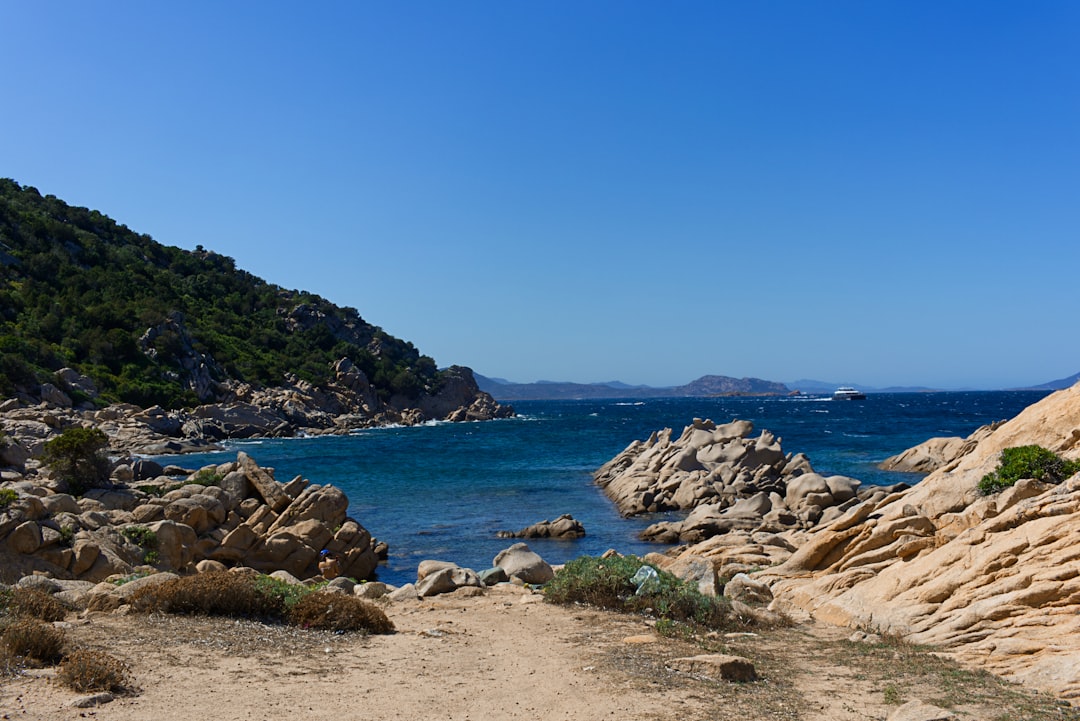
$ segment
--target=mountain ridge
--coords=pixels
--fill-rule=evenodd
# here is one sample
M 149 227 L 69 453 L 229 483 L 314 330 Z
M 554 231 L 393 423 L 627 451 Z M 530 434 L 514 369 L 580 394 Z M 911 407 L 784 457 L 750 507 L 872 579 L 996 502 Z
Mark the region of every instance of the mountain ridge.
M 475 377 L 480 388 L 498 400 L 511 401 L 530 400 L 589 399 L 642 399 L 668 397 L 702 397 L 732 395 L 786 395 L 798 392 L 814 395 L 828 395 L 841 386 L 849 386 L 865 393 L 926 393 L 980 389 L 943 389 L 924 386 L 898 386 L 878 387 L 849 383 L 830 382 L 807 379 L 785 382 L 768 381 L 754 378 L 738 379 L 726 376 L 708 375 L 679 386 L 656 387 L 645 385 L 632 385 L 619 381 L 610 381 L 599 383 L 583 383 L 542 380 L 529 383 L 520 383 L 500 378 L 487 377 L 477 373 Z M 1059 390 L 1080 382 L 1080 372 L 1073 376 L 1034 386 L 996 390 Z M 723 379 L 727 386 L 709 388 L 710 379 Z

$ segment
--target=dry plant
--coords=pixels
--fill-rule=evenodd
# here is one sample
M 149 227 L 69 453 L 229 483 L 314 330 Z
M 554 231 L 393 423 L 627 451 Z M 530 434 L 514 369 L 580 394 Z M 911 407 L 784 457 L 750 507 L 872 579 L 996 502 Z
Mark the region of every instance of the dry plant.
M 102 651 L 83 649 L 79 649 L 72 652 L 61 661 L 56 678 L 57 682 L 78 692 L 124 692 L 130 689 L 132 681 L 128 667 L 120 660 Z
M 0 607 L 8 614 L 12 616 L 35 618 L 47 622 L 60 621 L 65 618 L 67 611 L 64 605 L 50 595 L 40 590 L 32 588 L 14 587 L 3 591 L 0 595 Z
M 56 663 L 61 657 L 65 638 L 63 631 L 34 618 L 17 618 L 3 628 L 2 639 L 4 646 L 11 655 L 37 660 L 46 664 Z
M 288 616 L 289 623 L 301 627 L 337 631 L 361 631 L 376 634 L 394 633 L 395 627 L 383 611 L 368 601 L 347 594 L 318 591 L 303 596 L 291 609 Z
M 279 599 L 261 592 L 252 577 L 225 572 L 214 572 L 174 579 L 155 586 L 148 586 L 135 592 L 130 601 L 133 608 L 137 611 L 253 618 L 265 618 L 280 619 L 284 613 L 284 607 Z

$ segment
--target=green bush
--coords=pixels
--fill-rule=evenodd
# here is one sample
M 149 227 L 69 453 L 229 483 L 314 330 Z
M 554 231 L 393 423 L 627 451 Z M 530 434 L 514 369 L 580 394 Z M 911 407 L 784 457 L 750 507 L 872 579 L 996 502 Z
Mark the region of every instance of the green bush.
M 1080 471 L 1080 461 L 1067 461 L 1037 444 L 1002 449 L 998 467 L 992 472 L 985 475 L 978 484 L 979 490 L 985 495 L 996 493 L 1014 485 L 1018 481 L 1025 478 L 1030 478 L 1049 483 L 1059 483 Z
M 219 486 L 223 478 L 222 474 L 206 469 L 199 471 L 186 481 L 187 483 L 209 487 L 210 486 Z
M 258 592 L 270 598 L 283 609 L 287 611 L 293 607 L 303 598 L 314 591 L 319 590 L 325 586 L 325 582 L 310 586 L 286 582 L 267 575 L 260 575 L 254 578 L 255 587 Z
M 11 488 L 2 488 L 0 491 L 0 508 L 5 508 L 18 499 L 18 492 Z
M 562 604 L 581 603 L 624 612 L 639 613 L 671 621 L 688 623 L 712 629 L 721 629 L 733 625 L 729 602 L 722 598 L 711 598 L 700 593 L 697 588 L 663 571 L 657 571 L 656 578 L 643 584 L 640 591 L 632 579 L 644 563 L 636 556 L 618 556 L 606 559 L 584 556 L 566 564 L 545 588 L 545 596 L 549 601 Z
M 45 444 L 42 460 L 51 467 L 58 478 L 66 483 L 72 495 L 82 495 L 87 490 L 105 485 L 109 481 L 110 463 L 104 452 L 108 444 L 108 438 L 101 430 L 79 427 L 66 429 L 58 436 Z
M 128 668 L 123 662 L 104 652 L 84 649 L 79 649 L 64 657 L 60 664 L 57 675 L 57 681 L 61 684 L 81 693 L 90 692 L 125 692 L 132 682 Z
M 132 525 L 122 528 L 121 533 L 122 535 L 144 549 L 153 549 L 157 547 L 158 540 L 156 534 L 151 530 L 145 526 L 139 525 Z

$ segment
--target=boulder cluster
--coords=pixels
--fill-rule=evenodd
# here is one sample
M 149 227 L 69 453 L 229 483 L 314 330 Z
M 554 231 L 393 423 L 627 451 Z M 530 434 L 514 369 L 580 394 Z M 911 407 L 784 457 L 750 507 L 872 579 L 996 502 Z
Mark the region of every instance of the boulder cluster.
M 417 581 L 393 590 L 391 596 L 393 600 L 424 598 L 458 591 L 462 589 L 473 589 L 472 593 L 481 593 L 490 586 L 506 583 L 521 585 L 539 585 L 549 582 L 554 576 L 554 569 L 524 543 L 517 543 L 502 551 L 494 557 L 490 568 L 478 572 L 472 569 L 462 567 L 452 562 L 433 560 L 422 561 L 417 568 Z
M 689 510 L 685 520 L 653 524 L 643 532 L 643 538 L 665 543 L 697 543 L 714 536 L 734 531 L 777 533 L 792 529 L 804 529 L 836 518 L 868 496 L 885 496 L 889 489 L 872 488 L 860 493 L 860 481 L 839 475 L 825 477 L 815 473 L 804 454 L 784 454 L 779 440 L 766 430 L 753 438 L 753 424 L 738 420 L 720 426 L 709 420 L 695 419 L 676 440 L 669 428 L 652 434 L 647 441 L 635 441 L 593 475 L 596 482 L 616 504 L 623 516 L 671 510 Z
M 93 489 L 78 498 L 61 491 L 62 485 L 48 480 L 7 482 L 0 491 L 0 559 L 6 576 L 43 573 L 58 579 L 75 579 L 93 582 L 141 571 L 173 571 L 181 573 L 241 566 L 264 572 L 284 571 L 302 579 L 316 575 L 320 551 L 335 553 L 343 574 L 360 580 L 371 576 L 381 555 L 387 552 L 357 521 L 347 516 L 348 499 L 337 487 L 313 484 L 299 476 L 284 484 L 275 480 L 271 469 L 260 467 L 242 451 L 235 461 L 207 467 L 178 478 L 172 474 L 183 469 L 164 469 L 147 460 L 115 467 L 111 487 Z

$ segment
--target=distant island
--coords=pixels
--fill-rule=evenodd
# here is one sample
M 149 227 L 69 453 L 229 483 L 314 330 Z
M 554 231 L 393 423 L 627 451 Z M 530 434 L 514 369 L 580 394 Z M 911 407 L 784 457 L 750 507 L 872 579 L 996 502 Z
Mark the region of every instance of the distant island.
M 781 396 L 801 394 L 820 395 L 832 394 L 839 386 L 851 386 L 864 393 L 915 393 L 940 392 L 945 389 L 920 386 L 902 386 L 874 387 L 857 384 L 804 379 L 788 382 L 781 382 L 752 378 L 736 378 L 720 375 L 707 375 L 684 385 L 665 387 L 656 387 L 645 385 L 632 385 L 617 381 L 598 383 L 586 383 L 543 381 L 522 383 L 474 374 L 479 388 L 499 401 L 598 399 L 639 399 L 685 397 L 762 396 Z M 1058 390 L 1069 387 L 1080 380 L 1079 373 L 1070 377 L 1030 387 L 1005 389 L 1010 390 Z

